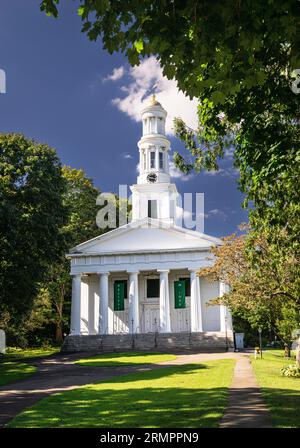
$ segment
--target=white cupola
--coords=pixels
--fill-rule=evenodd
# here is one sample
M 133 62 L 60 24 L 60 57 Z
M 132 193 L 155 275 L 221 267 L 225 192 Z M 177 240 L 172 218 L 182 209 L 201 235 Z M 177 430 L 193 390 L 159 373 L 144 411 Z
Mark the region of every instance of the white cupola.
M 178 195 L 176 185 L 170 182 L 169 165 L 169 160 L 170 142 L 165 135 L 165 125 L 167 113 L 160 103 L 156 99 L 154 94 L 150 102 L 141 112 L 143 127 L 143 134 L 138 143 L 139 153 L 140 153 L 139 174 L 137 180 L 137 184 L 131 186 L 132 196 L 132 220 L 135 221 L 140 219 L 149 218 L 170 222 L 172 225 L 176 217 L 176 203 Z
M 149 182 L 170 182 L 169 167 L 169 158 L 170 142 L 165 135 L 165 125 L 167 113 L 153 95 L 149 105 L 144 108 L 141 113 L 143 126 L 143 133 L 142 137 L 138 143 L 139 151 L 140 155 L 139 172 L 137 183 L 141 184 Z

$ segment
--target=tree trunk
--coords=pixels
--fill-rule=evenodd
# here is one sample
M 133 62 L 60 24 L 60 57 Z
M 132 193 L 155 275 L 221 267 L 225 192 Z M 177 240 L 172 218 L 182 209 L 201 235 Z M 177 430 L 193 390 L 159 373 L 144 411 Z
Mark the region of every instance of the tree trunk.
M 60 319 L 59 321 L 56 322 L 56 330 L 55 339 L 57 344 L 62 344 L 63 342 L 62 324 L 61 320 Z
M 285 344 L 284 353 L 284 355 L 286 358 L 290 358 L 291 356 L 291 350 L 289 345 L 287 344 Z

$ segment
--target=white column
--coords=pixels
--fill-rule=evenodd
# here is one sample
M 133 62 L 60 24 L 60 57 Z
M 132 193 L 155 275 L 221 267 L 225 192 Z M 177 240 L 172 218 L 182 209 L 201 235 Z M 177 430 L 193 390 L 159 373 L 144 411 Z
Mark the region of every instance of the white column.
M 168 161 L 169 156 L 167 148 L 164 151 L 164 159 L 165 157 L 164 164 L 164 170 L 168 175 L 169 173 L 169 159 Z
M 80 331 L 81 315 L 81 274 L 77 274 L 72 276 L 72 292 L 71 315 L 71 329 L 70 334 L 73 335 L 78 335 L 82 332 Z
M 138 276 L 139 272 L 135 271 L 133 272 L 129 272 L 129 323 L 128 321 L 129 329 L 129 333 L 137 333 L 140 331 L 139 326 L 139 313 L 138 290 Z
M 232 321 L 231 314 L 227 307 L 221 303 L 220 308 L 220 331 L 225 333 L 227 331 L 232 331 Z M 229 292 L 229 286 L 227 285 L 223 282 L 219 282 L 219 297 L 222 297 L 225 293 Z
M 201 301 L 201 295 L 199 278 L 196 270 L 190 270 L 191 293 L 191 332 L 202 332 L 203 330 L 202 312 Z
M 110 273 L 107 272 L 103 273 L 99 273 L 99 333 L 102 334 L 107 334 L 109 329 L 108 326 L 108 296 L 109 298 L 108 289 L 108 278 L 109 274 Z
M 159 146 L 155 146 L 155 168 L 158 172 L 159 168 Z
M 160 331 L 163 333 L 167 333 L 171 331 L 170 316 L 169 288 L 168 277 L 169 270 L 159 270 L 160 276 Z

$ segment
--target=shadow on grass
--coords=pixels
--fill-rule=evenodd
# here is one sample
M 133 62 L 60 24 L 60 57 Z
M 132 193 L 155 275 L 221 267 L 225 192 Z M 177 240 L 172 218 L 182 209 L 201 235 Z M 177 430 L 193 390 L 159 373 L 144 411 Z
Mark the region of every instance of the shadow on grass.
M 14 427 L 107 427 L 111 428 L 150 427 L 164 428 L 171 427 L 214 427 L 218 425 L 227 404 L 228 396 L 227 385 L 230 381 L 233 364 L 227 361 L 223 366 L 189 365 L 160 368 L 142 373 L 126 375 L 65 393 L 55 395 L 43 400 L 33 407 L 27 410 L 13 421 L 9 426 Z M 214 385 L 220 384 L 220 387 L 211 387 Z
M 298 390 L 278 388 L 274 388 L 264 387 L 261 388 L 263 395 L 263 397 L 267 405 L 271 412 L 273 424 L 278 427 L 291 427 L 300 428 L 300 383 L 300 379 L 297 379 L 297 385 L 299 388 Z

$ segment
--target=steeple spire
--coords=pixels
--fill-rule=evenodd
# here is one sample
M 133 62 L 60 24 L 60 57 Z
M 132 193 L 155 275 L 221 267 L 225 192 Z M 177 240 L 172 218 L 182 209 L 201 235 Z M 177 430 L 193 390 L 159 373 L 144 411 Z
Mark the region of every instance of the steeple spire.
M 150 218 L 165 222 L 174 223 L 176 212 L 177 190 L 175 184 L 170 182 L 169 165 L 169 158 L 170 142 L 165 134 L 165 124 L 167 113 L 160 103 L 156 99 L 154 94 L 149 103 L 141 112 L 143 125 L 143 134 L 138 144 L 140 154 L 139 175 L 137 179 L 137 184 L 131 186 L 132 196 L 132 221 L 146 218 Z
M 160 103 L 157 100 L 155 94 L 151 98 L 150 103 L 142 110 L 143 134 L 141 140 L 137 143 L 140 151 L 140 163 L 139 174 L 137 182 L 139 184 L 141 183 L 170 182 L 169 167 L 169 155 L 170 143 L 165 134 L 165 124 L 167 113 Z

